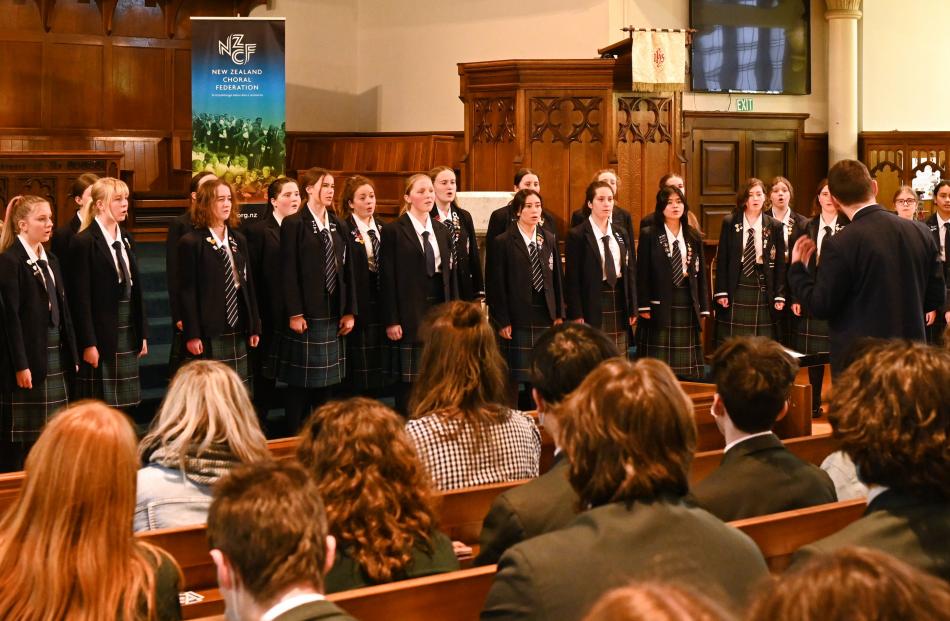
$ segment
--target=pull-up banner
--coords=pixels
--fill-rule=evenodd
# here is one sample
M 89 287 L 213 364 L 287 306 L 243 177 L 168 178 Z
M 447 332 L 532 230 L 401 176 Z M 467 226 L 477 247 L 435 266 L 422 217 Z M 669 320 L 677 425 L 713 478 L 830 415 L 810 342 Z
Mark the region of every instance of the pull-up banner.
M 281 18 L 208 18 L 196 17 L 192 19 L 192 173 L 208 170 L 232 183 L 241 204 L 242 218 L 255 218 L 260 205 L 265 204 L 267 186 L 285 170 L 285 20 Z

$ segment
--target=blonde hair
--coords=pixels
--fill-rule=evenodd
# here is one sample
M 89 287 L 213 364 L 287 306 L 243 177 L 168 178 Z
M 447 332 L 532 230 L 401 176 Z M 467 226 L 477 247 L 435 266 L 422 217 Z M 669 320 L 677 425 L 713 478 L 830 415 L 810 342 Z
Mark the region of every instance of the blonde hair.
M 428 174 L 422 173 L 418 173 L 410 176 L 406 183 L 399 214 L 402 215 L 410 211 L 411 203 L 408 198 L 416 182 L 424 179 L 431 182 L 432 181 Z
M 26 460 L 24 482 L 19 501 L 0 526 L 0 619 L 70 619 L 76 621 L 98 621 L 102 619 L 139 619 L 144 602 L 150 619 L 155 618 L 155 573 L 162 556 L 155 548 L 134 538 L 131 527 L 136 497 L 136 473 L 139 466 L 135 448 L 135 433 L 127 416 L 99 402 L 83 401 L 57 414 L 46 427 Z
M 92 184 L 89 197 L 80 209 L 80 232 L 84 230 L 90 226 L 97 215 L 96 204 L 101 202 L 102 204 L 108 206 L 116 194 L 120 194 L 129 195 L 129 189 L 126 183 L 118 179 L 109 177 L 102 177 Z
M 152 426 L 139 445 L 139 456 L 144 463 L 155 449 L 162 448 L 167 458 L 178 461 L 182 472 L 186 471 L 185 462 L 189 452 L 199 455 L 213 446 L 224 446 L 243 463 L 271 460 L 271 456 L 246 389 L 234 370 L 217 360 L 196 360 L 185 365 L 175 374 Z
M 19 221 L 25 220 L 39 204 L 45 204 L 50 205 L 48 199 L 34 195 L 15 196 L 8 204 L 6 210 L 2 233 L 0 236 L 0 252 L 4 251 L 12 245 L 19 232 L 18 227 Z

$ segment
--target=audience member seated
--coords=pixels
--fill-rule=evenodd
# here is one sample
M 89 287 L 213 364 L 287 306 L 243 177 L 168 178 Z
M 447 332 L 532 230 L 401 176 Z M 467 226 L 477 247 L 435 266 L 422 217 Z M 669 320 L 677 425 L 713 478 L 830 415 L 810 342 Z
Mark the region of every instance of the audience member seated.
M 660 361 L 646 358 L 633 363 L 619 358 L 602 363 L 558 408 L 560 435 L 569 463 L 569 480 L 587 509 L 565 528 L 516 544 L 502 555 L 481 619 L 555 619 L 569 621 L 582 618 L 604 592 L 634 580 L 673 581 L 690 587 L 727 606 L 742 607 L 768 570 L 760 551 L 748 536 L 684 501 L 688 491 L 688 472 L 697 438 L 692 405 L 670 369 Z
M 837 498 L 832 480 L 824 471 L 792 454 L 771 430 L 776 421 L 788 411 L 788 399 L 799 365 L 776 341 L 762 337 L 741 337 L 727 340 L 713 355 L 712 376 L 716 386 L 711 413 L 726 443 L 722 464 L 692 489 L 696 503 L 724 521 L 730 521 L 835 502 Z
M 297 455 L 299 460 L 313 475 L 326 506 L 328 526 L 337 543 L 336 561 L 324 580 L 327 593 L 456 570 L 460 567 L 449 538 L 438 530 L 430 480 L 405 432 L 403 420 L 396 413 L 377 401 L 363 397 L 326 404 L 315 411 L 301 432 Z
M 98 402 L 84 401 L 60 412 L 48 423 L 26 459 L 24 482 L 18 503 L 6 516 L 0 528 L 0 619 L 70 619 L 96 621 L 103 619 L 163 621 L 181 619 L 178 597 L 181 576 L 175 561 L 163 551 L 134 538 L 130 527 L 135 504 L 136 438 L 131 422 L 121 413 Z
M 795 561 L 850 545 L 866 547 L 884 551 L 920 569 L 950 580 L 950 460 L 948 456 L 948 434 L 950 430 L 950 351 L 909 342 L 894 342 L 875 346 L 867 350 L 836 380 L 828 418 L 835 435 L 841 439 L 841 448 L 854 461 L 860 480 L 868 486 L 868 506 L 864 516 L 837 533 L 803 548 L 796 554 Z
M 551 469 L 536 479 L 501 494 L 494 501 L 484 522 L 480 538 L 480 550 L 475 564 L 484 565 L 497 563 L 503 552 L 516 543 L 566 526 L 577 515 L 579 498 L 568 481 L 568 463 L 562 450 L 557 448 Z M 604 360 L 621 355 L 615 344 L 602 332 L 586 324 L 569 323 L 557 326 L 545 332 L 538 340 L 532 352 L 531 377 L 532 392 L 539 416 L 547 432 L 557 440 L 558 435 L 557 406 L 567 394 L 574 390 L 593 369 Z
M 299 465 L 285 462 L 264 462 L 236 468 L 215 487 L 214 499 L 208 514 L 208 536 L 211 556 L 217 568 L 217 578 L 229 621 L 303 621 L 308 620 L 335 621 L 353 621 L 351 617 L 323 597 L 324 577 L 334 561 L 335 541 L 327 532 L 327 521 L 318 489 L 309 474 Z
M 619 588 L 605 594 L 583 620 L 586 621 L 729 621 L 732 617 L 711 600 L 690 590 L 669 583 L 645 582 Z
M 837 450 L 826 457 L 821 464 L 821 469 L 826 472 L 834 483 L 836 494 L 839 501 L 851 500 L 858 498 L 866 498 L 868 490 L 866 485 L 859 480 L 854 464 L 844 451 Z
M 135 531 L 140 531 L 205 523 L 212 495 L 211 488 L 222 476 L 239 464 L 272 459 L 246 389 L 238 375 L 228 365 L 212 360 L 196 360 L 180 368 L 173 379 L 151 429 L 141 441 L 139 451 L 141 462 L 147 464 L 138 471 L 138 486 L 134 525 Z
M 950 585 L 887 554 L 869 549 L 852 547 L 841 549 L 829 555 L 814 558 L 799 568 L 773 579 L 771 588 L 764 590 L 750 608 L 746 621 L 869 621 L 890 620 L 945 621 L 950 613 Z
M 428 324 L 418 380 L 414 383 L 410 404 L 411 419 L 405 427 L 435 485 L 439 491 L 537 477 L 540 454 L 540 434 L 532 418 L 520 411 L 508 409 L 504 404 L 507 398 L 507 369 L 499 351 L 494 332 L 480 307 L 474 303 L 455 301 L 436 308 Z

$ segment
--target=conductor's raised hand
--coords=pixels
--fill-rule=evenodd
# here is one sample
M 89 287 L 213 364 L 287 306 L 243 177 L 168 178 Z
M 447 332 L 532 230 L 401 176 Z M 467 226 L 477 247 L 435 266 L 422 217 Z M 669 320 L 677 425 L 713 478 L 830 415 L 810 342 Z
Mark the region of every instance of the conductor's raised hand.
M 800 261 L 807 265 L 811 257 L 816 250 L 816 244 L 812 239 L 806 236 L 801 236 L 796 242 L 792 249 L 791 262 L 795 263 Z

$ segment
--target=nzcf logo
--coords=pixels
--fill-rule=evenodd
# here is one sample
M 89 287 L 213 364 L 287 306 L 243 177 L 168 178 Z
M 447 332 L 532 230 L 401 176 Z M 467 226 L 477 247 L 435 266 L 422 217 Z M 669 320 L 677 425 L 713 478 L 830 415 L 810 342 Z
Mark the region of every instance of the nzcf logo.
M 238 65 L 243 65 L 248 63 L 251 56 L 255 53 L 257 45 L 243 42 L 244 34 L 231 34 L 224 40 L 218 42 L 218 51 L 219 55 L 228 55 L 234 63 Z

